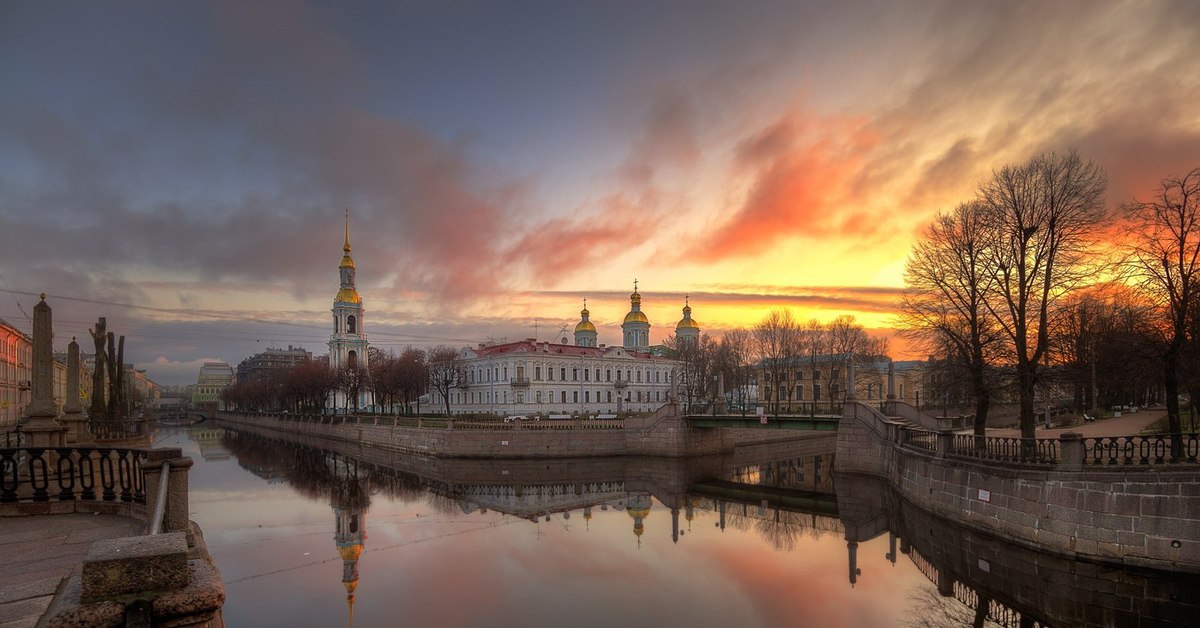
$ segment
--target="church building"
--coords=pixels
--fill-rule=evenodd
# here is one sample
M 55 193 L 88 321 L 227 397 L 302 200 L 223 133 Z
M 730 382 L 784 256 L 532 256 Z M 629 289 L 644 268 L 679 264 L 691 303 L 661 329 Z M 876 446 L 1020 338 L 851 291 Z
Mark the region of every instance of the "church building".
M 630 309 L 621 324 L 623 344 L 610 346 L 598 343 L 598 332 L 585 302 L 574 330 L 573 344 L 564 336 L 559 343 L 531 339 L 501 344 L 481 344 L 473 348 L 463 348 L 458 355 L 465 377 L 450 393 L 451 414 L 537 415 L 561 417 L 575 415 L 614 415 L 625 412 L 653 412 L 673 398 L 672 384 L 679 388 L 679 362 L 651 350 L 649 339 L 650 322 L 641 309 L 642 297 L 635 283 L 635 290 L 630 296 Z M 685 305 L 685 318 L 676 328 L 677 333 L 699 335 L 699 327 L 690 317 L 691 308 Z
M 356 266 L 351 256 L 347 211 L 345 229 L 344 254 L 339 266 L 340 288 L 335 297 L 332 310 L 334 329 L 329 341 L 329 363 L 332 370 L 339 373 L 343 368 L 368 367 L 367 336 L 365 332 L 363 303 L 355 285 Z M 345 392 L 339 390 L 335 392 L 331 401 L 333 409 L 354 407 L 363 408 L 370 404 L 370 393 L 365 384 L 358 392 L 358 403 L 354 404 L 354 399 L 348 399 Z

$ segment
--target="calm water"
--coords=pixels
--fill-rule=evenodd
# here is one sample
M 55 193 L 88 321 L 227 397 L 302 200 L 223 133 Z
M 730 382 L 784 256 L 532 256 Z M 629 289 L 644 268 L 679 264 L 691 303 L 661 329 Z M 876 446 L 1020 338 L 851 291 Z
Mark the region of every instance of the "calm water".
M 874 481 L 831 477 L 830 441 L 697 460 L 445 461 L 325 444 L 340 451 L 209 426 L 160 432 L 158 446 L 180 446 L 196 463 L 191 472 L 191 516 L 201 527 L 226 584 L 225 620 L 228 626 L 544 626 L 559 627 L 666 626 L 724 626 L 1131 625 L 1194 624 L 1196 578 L 1119 571 L 1037 554 L 964 531 L 906 506 Z

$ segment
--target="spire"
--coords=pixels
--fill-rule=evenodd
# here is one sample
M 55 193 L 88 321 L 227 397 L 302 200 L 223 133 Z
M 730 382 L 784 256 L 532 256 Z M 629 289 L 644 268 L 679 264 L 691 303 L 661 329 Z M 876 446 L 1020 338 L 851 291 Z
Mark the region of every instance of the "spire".
M 343 249 L 345 254 L 349 255 L 351 251 L 351 247 L 349 237 L 348 214 L 348 207 L 345 211 L 345 240 Z

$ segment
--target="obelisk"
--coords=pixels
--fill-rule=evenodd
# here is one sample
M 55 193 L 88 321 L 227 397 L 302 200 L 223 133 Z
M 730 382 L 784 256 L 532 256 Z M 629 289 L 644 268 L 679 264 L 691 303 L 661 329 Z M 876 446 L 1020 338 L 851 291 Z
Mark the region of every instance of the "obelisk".
M 68 444 L 76 444 L 81 442 L 87 435 L 80 397 L 80 383 L 81 379 L 80 366 L 79 346 L 74 336 L 68 347 L 67 370 L 67 378 L 62 420 L 68 428 L 66 439 Z
M 53 353 L 52 344 L 53 338 L 51 308 L 45 301 L 44 292 L 40 302 L 34 307 L 33 328 L 33 362 L 31 388 L 33 397 L 27 408 L 28 421 L 22 426 L 22 432 L 27 434 L 29 447 L 60 447 L 64 444 L 66 428 L 60 423 L 53 396 Z

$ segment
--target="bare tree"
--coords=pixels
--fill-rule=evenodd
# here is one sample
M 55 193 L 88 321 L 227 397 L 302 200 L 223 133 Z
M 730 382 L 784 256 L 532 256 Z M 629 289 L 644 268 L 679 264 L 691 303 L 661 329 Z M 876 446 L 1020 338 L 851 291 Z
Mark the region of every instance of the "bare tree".
M 465 374 L 460 360 L 458 351 L 451 347 L 440 344 L 429 352 L 428 363 L 429 383 L 432 389 L 442 397 L 447 415 L 450 416 L 450 407 L 449 394 L 452 389 L 465 379 Z
M 995 297 L 985 302 L 1013 350 L 1020 408 L 1020 426 L 1022 438 L 1033 438 L 1035 434 L 1034 398 L 1039 370 L 1050 344 L 1050 316 L 1054 302 L 1091 276 L 1086 268 L 1099 229 L 1108 216 L 1102 200 L 1107 180 L 1102 170 L 1092 162 L 1085 162 L 1074 152 L 1065 155 L 1045 154 L 1019 166 L 1005 166 L 979 187 L 979 199 L 987 208 L 992 239 L 987 246 L 990 256 L 988 266 L 996 286 Z
M 406 413 L 412 413 L 411 403 L 417 403 L 417 412 L 421 411 L 419 405 L 421 395 L 427 391 L 430 378 L 426 352 L 418 348 L 407 347 L 398 359 L 398 366 L 401 389 Z
M 905 272 L 906 289 L 901 302 L 900 324 L 903 336 L 934 353 L 944 350 L 948 358 L 965 368 L 975 405 L 974 433 L 978 436 L 984 436 L 993 387 L 987 376 L 990 363 L 994 360 L 998 342 L 997 329 L 986 308 L 986 300 L 995 285 L 995 278 L 986 264 L 990 260 L 987 209 L 983 202 L 960 203 L 953 211 L 939 214 L 925 231 L 924 238 L 915 245 L 907 261 Z
M 1200 288 L 1200 169 L 1195 169 L 1182 178 L 1168 178 L 1163 180 L 1153 200 L 1134 204 L 1132 208 L 1138 220 L 1132 255 L 1134 270 L 1145 293 L 1159 304 L 1166 324 L 1165 329 L 1166 346 L 1163 358 L 1163 379 L 1165 387 L 1168 422 L 1172 443 L 1172 456 L 1177 459 L 1182 453 L 1182 424 L 1179 404 L 1180 362 Z
M 724 382 L 727 403 L 737 403 L 743 415 L 747 406 L 747 391 L 751 378 L 751 334 L 743 329 L 734 329 L 726 333 L 719 342 L 715 359 L 715 370 Z
M 777 309 L 771 311 L 752 331 L 754 350 L 759 362 L 759 370 L 764 376 L 760 384 L 764 389 L 764 397 L 773 407 L 773 413 L 778 416 L 785 397 L 789 397 L 790 389 L 786 386 L 787 374 L 799 351 L 799 329 L 795 320 L 790 311 L 785 309 Z
M 335 374 L 337 388 L 347 396 L 348 406 L 351 411 L 355 413 L 359 412 L 359 392 L 369 386 L 370 375 L 366 367 L 362 365 L 361 361 L 352 360 L 348 363 L 343 365 Z

